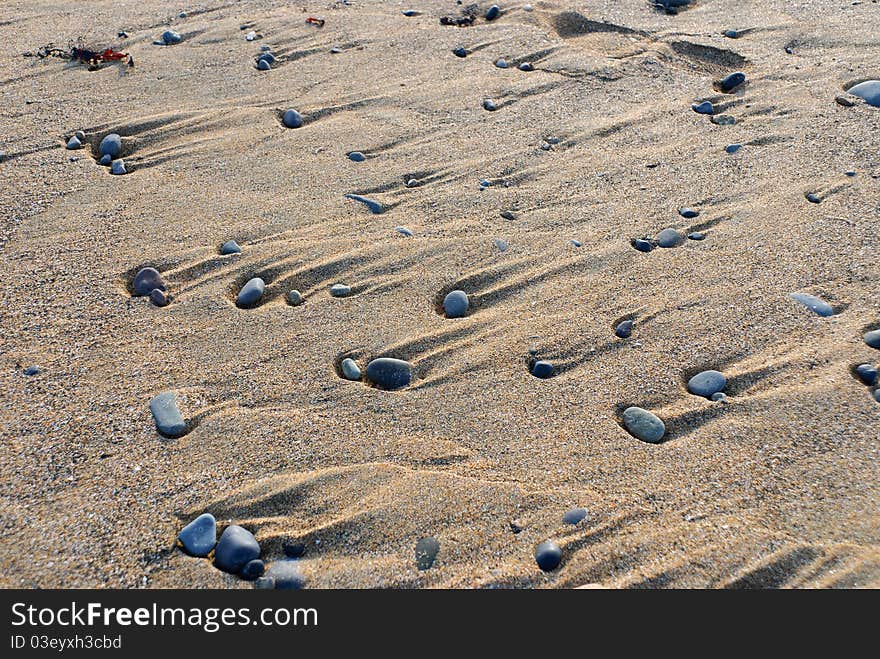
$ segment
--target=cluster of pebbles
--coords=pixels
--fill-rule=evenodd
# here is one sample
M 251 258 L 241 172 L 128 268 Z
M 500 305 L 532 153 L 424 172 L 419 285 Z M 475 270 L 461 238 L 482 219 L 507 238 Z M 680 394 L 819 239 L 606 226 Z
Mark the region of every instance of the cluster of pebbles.
M 120 157 L 123 149 L 121 136 L 115 133 L 112 133 L 105 136 L 99 144 L 97 161 L 101 165 L 110 167 L 110 173 L 114 175 L 123 175 L 127 173 L 126 166 L 124 160 Z M 87 137 L 83 131 L 77 131 L 74 135 L 70 137 L 66 144 L 67 150 L 77 150 L 83 148 Z

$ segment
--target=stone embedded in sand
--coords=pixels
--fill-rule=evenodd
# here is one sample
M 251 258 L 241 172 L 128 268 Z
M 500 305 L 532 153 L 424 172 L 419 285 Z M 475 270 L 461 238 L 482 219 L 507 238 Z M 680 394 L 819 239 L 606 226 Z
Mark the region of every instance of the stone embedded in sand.
M 584 508 L 575 508 L 568 511 L 564 514 L 562 520 L 564 524 L 575 525 L 587 517 L 588 511 Z
M 735 39 L 739 38 L 742 35 L 736 30 L 730 29 L 723 31 L 723 35 L 728 38 Z
M 99 155 L 110 155 L 112 159 L 116 159 L 122 152 L 122 145 L 121 138 L 118 134 L 112 133 L 104 137 L 99 144 Z
M 439 541 L 432 537 L 429 537 L 419 540 L 415 547 L 415 557 L 417 566 L 420 571 L 429 569 L 433 565 L 440 548 Z
M 493 100 L 489 99 L 485 99 L 482 105 L 485 110 L 490 111 L 496 111 L 497 107 Z
M 628 432 L 638 439 L 648 443 L 658 443 L 665 434 L 666 429 L 665 425 L 661 419 L 652 413 L 639 407 L 633 406 L 626 409 L 623 413 L 623 423 Z
M 187 553 L 197 557 L 206 557 L 215 546 L 217 541 L 216 532 L 216 521 L 213 515 L 209 513 L 204 513 L 189 523 L 179 533 L 178 539 Z
M 534 363 L 531 370 L 531 374 L 536 377 L 542 379 L 547 379 L 555 375 L 556 372 L 553 364 L 545 360 L 539 360 Z
M 394 390 L 407 386 L 411 380 L 411 365 L 407 362 L 399 359 L 382 357 L 375 359 L 369 362 L 366 369 L 366 379 L 381 389 Z
M 214 558 L 214 563 L 217 568 L 236 575 L 247 563 L 260 557 L 260 547 L 252 533 L 238 525 L 230 525 L 223 532 L 216 546 Z
M 469 307 L 469 300 L 468 296 L 464 291 L 458 290 L 454 290 L 447 294 L 444 299 L 444 310 L 447 318 L 458 318 L 463 317 L 467 314 Z
M 708 101 L 705 101 L 700 103 L 693 103 L 691 107 L 693 111 L 697 113 L 702 114 L 712 115 L 714 112 L 714 107 L 712 103 Z
M 498 68 L 500 68 L 504 69 L 508 68 L 508 64 L 505 59 L 501 58 L 497 59 L 494 65 Z
M 628 338 L 631 336 L 634 323 L 633 320 L 624 320 L 616 326 L 614 332 L 617 337 L 622 338 Z
M 256 277 L 248 281 L 241 289 L 237 297 L 236 304 L 240 307 L 246 308 L 254 305 L 260 300 L 265 290 L 265 283 L 262 278 Z
M 688 391 L 695 395 L 710 398 L 716 393 L 722 391 L 726 385 L 726 379 L 724 375 L 716 370 L 707 370 L 697 374 L 690 378 L 687 384 Z
M 721 91 L 725 93 L 729 93 L 747 81 L 744 72 L 735 72 L 726 76 L 718 82 L 718 86 Z
M 241 248 L 235 240 L 231 240 L 226 242 L 221 246 L 220 250 L 220 254 L 223 255 L 238 254 L 242 252 Z
M 150 267 L 146 267 L 139 270 L 135 276 L 132 284 L 133 296 L 148 296 L 153 289 L 157 289 L 166 290 L 166 285 L 160 273 L 154 268 Z
M 520 71 L 529 72 L 534 71 L 534 66 L 529 62 L 523 62 L 519 64 L 518 68 Z
M 705 239 L 705 234 L 702 232 L 696 231 L 688 234 L 688 239 L 696 241 L 701 241 Z
M 180 43 L 182 39 L 181 35 L 175 31 L 171 30 L 167 30 L 161 35 L 161 39 L 158 43 L 166 45 L 170 45 Z
M 256 66 L 257 70 L 264 71 L 271 70 L 271 66 L 270 62 L 266 59 L 261 58 L 257 61 Z
M 382 214 L 385 210 L 381 203 L 371 199 L 355 194 L 350 193 L 345 195 L 345 197 L 363 204 L 374 214 Z
M 288 301 L 292 306 L 296 306 L 300 305 L 303 301 L 303 297 L 299 290 L 293 289 L 288 294 Z
M 274 64 L 278 60 L 272 53 L 267 50 L 258 56 L 258 61 L 266 61 L 270 65 Z
M 150 292 L 149 297 L 150 301 L 156 306 L 161 307 L 167 306 L 170 302 L 170 297 L 167 292 L 159 288 L 155 288 Z
M 732 143 L 734 144 L 730 144 L 725 147 L 725 151 L 729 154 L 733 154 L 740 150 L 742 147 L 742 145 L 737 143 Z
M 496 4 L 492 4 L 494 5 L 490 6 L 485 15 L 486 21 L 492 21 L 500 15 L 501 11 L 500 7 Z
M 728 115 L 713 115 L 710 119 L 711 123 L 722 126 L 735 125 L 736 121 L 735 117 Z
M 688 219 L 692 219 L 699 216 L 699 211 L 689 207 L 681 207 L 678 212 L 681 216 Z
M 69 150 L 76 150 L 82 148 L 82 143 L 80 139 L 73 135 L 66 144 L 66 148 Z
M 341 362 L 340 367 L 341 370 L 345 379 L 353 381 L 359 381 L 361 378 L 361 370 L 355 361 L 350 358 L 346 358 Z
M 111 156 L 108 154 L 104 154 L 98 161 L 100 165 L 105 166 L 110 166 L 113 160 Z
M 304 122 L 302 115 L 296 110 L 292 109 L 287 109 L 282 116 L 282 122 L 285 127 L 294 129 L 302 126 Z
M 350 295 L 352 291 L 351 287 L 343 284 L 334 284 L 330 289 L 331 296 L 339 298 L 346 297 Z
M 866 332 L 863 337 L 864 342 L 869 346 L 876 349 L 880 349 L 880 329 Z
M 123 175 L 127 173 L 124 161 L 122 159 L 118 159 L 111 162 L 111 169 L 110 173 L 114 175 Z
M 240 570 L 239 575 L 242 579 L 249 581 L 253 581 L 263 576 L 265 569 L 265 565 L 263 561 L 259 559 L 255 559 L 246 563 Z
M 468 55 L 468 51 L 463 47 L 458 47 L 454 49 L 453 49 L 452 53 L 458 57 L 463 58 L 467 56 Z
M 550 540 L 548 540 L 539 544 L 536 548 L 534 554 L 535 559 L 539 567 L 543 571 L 548 572 L 553 570 L 560 564 L 562 557 L 562 552 L 558 545 Z
M 668 248 L 673 248 L 679 246 L 683 240 L 681 234 L 673 228 L 668 228 L 661 231 L 657 236 L 657 243 L 659 247 Z
M 158 432 L 162 435 L 169 438 L 176 438 L 185 434 L 186 430 L 186 424 L 177 405 L 176 396 L 174 392 L 163 392 L 154 397 L 151 401 L 149 406 L 154 418 L 155 424 Z
M 250 31 L 245 35 L 245 39 L 250 42 L 256 40 L 259 34 L 255 31 Z
M 801 293 L 790 293 L 789 297 L 802 304 L 818 315 L 824 317 L 829 317 L 835 314 L 834 310 L 829 304 L 817 297 L 809 294 Z
M 362 162 L 366 160 L 366 156 L 361 152 L 357 151 L 353 151 L 348 154 L 348 158 L 354 162 Z
M 270 578 L 274 581 L 274 588 L 283 590 L 290 589 L 302 589 L 306 581 L 304 576 L 299 569 L 298 561 L 292 560 L 283 560 L 274 562 L 270 565 L 266 574 Z
M 865 363 L 857 366 L 854 371 L 858 379 L 867 386 L 874 386 L 878 381 L 878 368 L 871 364 Z
M 809 202 L 817 204 L 821 203 L 822 199 L 817 193 L 810 192 L 805 194 L 805 197 Z
M 650 241 L 643 239 L 634 239 L 631 243 L 634 248 L 639 251 L 646 253 L 652 251 L 654 247 Z
M 857 84 L 847 90 L 849 94 L 857 96 L 861 98 L 870 105 L 876 107 L 880 107 L 880 80 L 868 80 Z

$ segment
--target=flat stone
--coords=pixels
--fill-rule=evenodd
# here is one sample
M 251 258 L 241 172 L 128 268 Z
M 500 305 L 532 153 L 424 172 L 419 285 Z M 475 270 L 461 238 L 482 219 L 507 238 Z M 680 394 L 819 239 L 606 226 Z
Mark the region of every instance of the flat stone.
M 865 363 L 858 365 L 855 369 L 855 374 L 860 381 L 867 386 L 874 386 L 878 381 L 878 368 L 871 364 Z
M 25 376 L 34 376 L 40 373 L 39 367 L 35 366 L 29 366 L 22 371 Z
M 341 362 L 340 367 L 345 379 L 353 381 L 359 381 L 361 378 L 361 370 L 355 361 L 350 358 L 346 358 Z
M 678 246 L 682 243 L 683 239 L 680 233 L 674 229 L 668 228 L 661 231 L 657 236 L 657 243 L 659 247 L 666 248 L 673 248 Z
M 252 533 L 238 525 L 230 525 L 223 532 L 215 548 L 214 563 L 216 567 L 226 572 L 237 574 L 247 563 L 260 557 L 260 547 Z
M 411 365 L 407 362 L 399 359 L 383 357 L 375 359 L 369 362 L 366 369 L 366 379 L 381 389 L 392 390 L 398 389 L 406 386 L 410 383 L 412 375 L 411 370 Z
M 417 566 L 420 571 L 431 568 L 440 549 L 439 541 L 432 537 L 427 537 L 418 541 L 415 548 L 415 557 Z
M 163 307 L 167 306 L 170 302 L 170 297 L 167 292 L 159 288 L 155 288 L 150 292 L 149 297 L 150 301 L 157 307 Z
M 294 129 L 302 126 L 304 122 L 302 115 L 296 110 L 292 109 L 287 109 L 282 116 L 282 122 L 285 127 Z
M 716 393 L 722 391 L 726 385 L 726 379 L 724 375 L 716 370 L 707 370 L 697 374 L 690 378 L 687 384 L 688 391 L 695 395 L 710 398 Z
M 501 9 L 496 3 L 490 6 L 485 15 L 486 21 L 491 21 L 498 17 L 501 13 Z
M 331 296 L 339 298 L 346 297 L 350 295 L 352 291 L 351 287 L 343 284 L 334 284 L 330 289 Z
M 182 36 L 175 31 L 171 30 L 167 30 L 161 34 L 161 42 L 167 45 L 171 45 L 179 43 L 182 41 Z
M 536 562 L 541 570 L 547 572 L 554 570 L 561 562 L 562 556 L 562 552 L 558 545 L 550 540 L 548 540 L 539 544 L 536 548 L 534 554 Z
M 127 173 L 126 167 L 124 161 L 121 159 L 116 159 L 111 162 L 111 168 L 110 173 L 113 175 L 123 175 Z
M 354 162 L 362 162 L 366 160 L 366 156 L 361 152 L 357 151 L 353 151 L 348 154 L 348 158 Z
M 547 379 L 555 375 L 555 367 L 549 361 L 543 360 L 538 360 L 532 365 L 531 374 L 536 377 L 542 379 Z
M 622 338 L 628 338 L 631 336 L 634 323 L 633 320 L 624 320 L 616 326 L 614 332 L 617 337 Z
M 265 283 L 262 278 L 256 277 L 249 280 L 242 288 L 237 296 L 236 303 L 239 307 L 246 308 L 255 305 L 261 298 L 265 290 Z
M 736 30 L 730 29 L 725 31 L 724 30 L 723 35 L 728 38 L 735 39 L 739 38 L 741 36 L 739 32 Z
M 509 210 L 505 210 L 500 213 L 502 218 L 511 221 L 516 220 L 517 216 L 514 211 Z
M 186 432 L 186 423 L 177 405 L 176 396 L 174 392 L 163 392 L 154 397 L 151 401 L 149 406 L 154 419 L 157 430 L 160 434 L 168 438 L 177 438 L 183 436 Z
M 805 198 L 812 203 L 818 204 L 822 202 L 822 198 L 816 193 L 811 192 L 805 194 Z
M 699 103 L 693 103 L 691 107 L 694 112 L 701 114 L 711 115 L 714 114 L 714 107 L 712 103 L 708 101 L 706 101 Z
M 704 240 L 706 236 L 703 232 L 696 231 L 688 234 L 688 239 L 696 241 L 700 241 Z
M 834 310 L 829 304 L 817 297 L 809 294 L 808 293 L 790 293 L 789 297 L 802 304 L 818 315 L 824 317 L 829 317 L 835 314 Z
M 241 569 L 239 575 L 243 579 L 249 581 L 253 581 L 263 576 L 265 569 L 265 565 L 263 561 L 259 559 L 255 559 L 246 563 Z
M 371 199 L 355 194 L 345 194 L 345 197 L 363 204 L 374 214 L 382 214 L 385 210 L 381 203 Z
M 286 590 L 297 590 L 302 589 L 305 585 L 306 581 L 304 576 L 301 572 L 297 561 L 293 560 L 282 560 L 272 563 L 269 567 L 267 573 L 267 577 L 273 579 L 275 589 Z
M 880 107 L 880 80 L 867 80 L 847 89 L 848 93 L 860 97 L 868 104 L 875 107 Z
M 700 213 L 696 210 L 692 208 L 688 207 L 681 207 L 678 212 L 681 216 L 688 219 L 692 219 L 698 217 Z
M 178 539 L 187 553 L 197 557 L 206 557 L 215 546 L 217 541 L 216 527 L 216 521 L 213 515 L 208 512 L 199 516 L 188 524 L 180 531 Z
M 456 47 L 458 48 L 453 49 L 452 53 L 458 57 L 463 58 L 464 58 L 469 54 L 467 50 L 465 48 L 461 47 Z
M 733 154 L 739 151 L 742 147 L 742 145 L 737 143 L 726 145 L 725 150 L 728 154 Z
M 587 517 L 588 511 L 584 508 L 575 508 L 568 511 L 564 514 L 562 520 L 564 524 L 575 525 Z
M 75 135 L 69 139 L 65 147 L 69 150 L 76 150 L 82 148 L 82 143 Z
M 409 17 L 413 17 L 421 15 L 422 12 L 415 10 L 403 10 L 402 12 L 404 16 Z
M 746 75 L 742 72 L 735 72 L 726 76 L 718 82 L 718 86 L 721 91 L 725 93 L 729 93 L 746 82 Z
M 639 251 L 646 253 L 652 251 L 654 247 L 650 241 L 643 239 L 634 239 L 631 243 L 634 248 Z
M 469 308 L 469 300 L 468 296 L 464 291 L 458 290 L 454 290 L 447 294 L 444 299 L 444 310 L 447 318 L 458 318 L 466 316 Z
M 221 246 L 220 250 L 220 254 L 223 255 L 238 254 L 242 252 L 241 248 L 235 240 L 231 240 L 226 242 Z
M 132 288 L 134 296 L 148 296 L 153 289 L 157 289 L 166 290 L 166 285 L 160 273 L 154 268 L 150 267 L 146 267 L 139 270 L 133 279 Z
M 294 289 L 289 292 L 287 297 L 288 301 L 292 306 L 297 306 L 303 303 L 303 297 L 299 290 Z
M 495 239 L 494 242 L 495 245 L 500 252 L 503 252 L 507 250 L 508 246 L 508 245 L 505 240 L 499 239 Z
M 864 342 L 869 346 L 876 349 L 880 349 L 880 329 L 866 332 L 863 337 Z
M 736 124 L 736 118 L 730 115 L 713 115 L 709 120 L 714 124 L 723 126 L 734 125 Z
M 118 134 L 112 133 L 105 136 L 101 141 L 99 145 L 99 155 L 110 155 L 112 159 L 116 159 L 122 152 L 122 145 L 121 138 Z
M 666 429 L 665 425 L 661 419 L 652 413 L 639 407 L 633 406 L 626 409 L 623 414 L 623 423 L 625 428 L 636 438 L 648 443 L 657 443 L 664 437 Z

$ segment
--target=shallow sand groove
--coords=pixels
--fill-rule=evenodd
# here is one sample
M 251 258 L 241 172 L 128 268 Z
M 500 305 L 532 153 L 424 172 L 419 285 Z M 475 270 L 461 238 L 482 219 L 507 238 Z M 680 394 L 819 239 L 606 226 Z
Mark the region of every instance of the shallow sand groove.
M 10 1 L 0 8 L 1 151 L 0 274 L 2 477 L 0 481 L 0 582 L 3 586 L 222 587 L 248 585 L 172 547 L 179 528 L 204 511 L 253 531 L 268 561 L 283 557 L 284 542 L 306 543 L 301 565 L 309 587 L 880 587 L 879 405 L 851 373 L 853 365 L 880 360 L 861 335 L 879 326 L 880 108 L 834 103 L 852 82 L 880 77 L 876 4 L 702 1 L 672 17 L 644 2 L 512 3 L 497 20 L 459 29 L 438 24 L 461 8 L 449 0 L 418 3 L 421 16 L 405 17 L 395 2 L 334 3 L 210 2 L 186 8 L 164 0 L 99 0 L 79 9 L 58 0 Z M 95 70 L 21 54 L 78 37 L 108 45 L 120 29 L 137 66 Z M 400 391 L 384 391 L 340 377 L 343 359 L 403 358 L 413 364 L 413 383 Z M 148 406 L 154 395 L 174 390 L 189 431 L 173 441 L 158 436 Z M 639 442 L 621 427 L 621 412 L 631 404 L 651 410 L 666 422 L 667 433 L 657 446 Z M 144 265 L 159 269 L 173 299 L 164 309 L 131 294 L 131 278 Z M 113 177 L 91 157 L 106 133 L 120 133 L 128 174 Z M 727 404 L 688 394 L 687 379 L 707 368 L 725 373 Z M 642 254 L 630 242 L 669 227 L 706 238 Z M 543 574 L 533 560 L 534 546 L 550 537 L 564 552 L 560 568 Z M 431 570 L 416 569 L 414 544 L 425 535 L 439 539 L 441 549 Z M 265 294 L 253 308 L 236 307 L 238 291 L 255 276 L 265 280 Z M 453 289 L 469 294 L 467 317 L 445 318 L 442 299 Z M 836 314 L 823 319 L 788 297 L 795 290 L 829 302 Z M 707 100 L 738 123 L 716 126 L 690 106 Z M 729 95 L 712 88 L 715 80 L 740 69 L 749 82 Z M 266 43 L 279 60 L 270 71 L 256 71 L 255 59 Z M 549 360 L 557 373 L 544 381 L 528 373 L 534 360 Z M 287 130 L 279 119 L 285 108 L 299 109 L 305 125 Z M 174 47 L 151 44 L 169 25 L 184 37 Z M 589 512 L 578 526 L 563 525 L 562 513 L 579 505 Z M 63 146 L 75 130 L 84 130 L 86 149 L 68 152 Z M 346 193 L 377 201 L 385 211 L 376 215 Z M 635 321 L 630 339 L 614 337 L 621 320 Z M 353 288 L 349 298 L 329 295 L 337 282 Z M 238 241 L 242 254 L 220 255 L 227 240 Z M 321 29 L 304 24 L 309 14 L 327 20 Z M 290 289 L 301 291 L 303 304 L 288 304 Z

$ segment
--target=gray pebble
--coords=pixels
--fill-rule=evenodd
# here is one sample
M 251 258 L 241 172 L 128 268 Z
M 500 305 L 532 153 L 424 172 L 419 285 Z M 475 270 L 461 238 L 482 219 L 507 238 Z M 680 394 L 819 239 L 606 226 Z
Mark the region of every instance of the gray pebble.
M 681 216 L 688 219 L 692 219 L 699 216 L 699 211 L 689 207 L 681 207 L 678 212 Z
M 805 197 L 809 202 L 817 204 L 821 203 L 822 199 L 818 194 L 811 192 L 805 194 Z
M 127 173 L 126 167 L 124 161 L 121 159 L 116 159 L 111 162 L 111 166 L 110 173 L 114 175 L 123 175 Z
M 570 243 L 575 247 L 579 248 L 583 245 L 582 244 L 579 240 L 575 239 L 570 239 Z
M 237 306 L 243 308 L 247 308 L 256 304 L 261 298 L 265 290 L 265 283 L 262 278 L 256 277 L 251 279 L 243 286 L 238 295 L 236 301 Z
M 176 438 L 185 434 L 186 430 L 186 424 L 178 408 L 174 392 L 163 392 L 154 397 L 150 403 L 150 410 L 153 415 L 157 430 L 162 435 L 169 438 Z
M 366 156 L 361 152 L 357 151 L 354 151 L 348 154 L 348 158 L 352 161 L 357 162 L 362 162 L 366 160 Z
M 302 589 L 305 585 L 306 581 L 304 576 L 301 572 L 297 560 L 281 560 L 271 564 L 267 572 L 267 577 L 273 580 L 275 589 L 284 590 L 297 590 Z
M 149 267 L 145 267 L 138 271 L 134 278 L 132 285 L 133 296 L 146 296 L 150 294 L 153 289 L 159 289 L 166 290 L 166 285 L 161 275 L 155 268 Z
M 110 166 L 113 160 L 111 156 L 108 154 L 104 154 L 99 160 L 99 164 L 103 166 Z
M 628 338 L 631 336 L 634 323 L 633 320 L 625 320 L 617 325 L 614 332 L 617 337 L 622 338 Z
M 399 226 L 395 228 L 397 232 L 407 237 L 412 237 L 413 235 L 412 231 L 407 228 L 402 226 Z
M 532 365 L 531 374 L 536 377 L 542 379 L 547 379 L 555 375 L 555 368 L 552 363 L 545 360 L 538 360 Z
M 299 290 L 293 289 L 288 294 L 288 301 L 292 306 L 296 306 L 300 305 L 303 301 L 303 297 Z
M 736 39 L 740 37 L 740 33 L 736 30 L 730 29 L 724 31 L 723 34 L 726 38 Z
M 483 101 L 483 108 L 488 111 L 493 111 L 497 110 L 497 107 L 495 103 L 491 99 L 487 99 Z
M 880 329 L 866 332 L 863 337 L 864 342 L 869 346 L 876 349 L 880 349 Z
M 647 443 L 657 443 L 664 437 L 666 429 L 665 425 L 661 419 L 652 413 L 639 407 L 633 406 L 626 409 L 623 414 L 623 422 L 626 429 L 635 437 Z
M 498 17 L 501 13 L 500 7 L 496 4 L 492 4 L 494 5 L 490 6 L 485 15 L 486 20 L 489 21 L 493 20 Z
M 86 138 L 85 132 L 81 130 L 77 130 L 74 135 L 80 142 L 84 142 Z
M 300 128 L 303 124 L 303 117 L 297 110 L 289 109 L 282 114 L 282 123 L 288 128 Z
M 427 537 L 418 541 L 415 548 L 415 557 L 417 566 L 420 571 L 429 569 L 433 565 L 440 548 L 439 542 L 434 537 Z
M 216 521 L 213 515 L 208 512 L 199 516 L 184 527 L 180 532 L 178 538 L 187 554 L 198 557 L 206 557 L 215 546 L 217 541 L 216 532 Z
M 389 358 L 378 358 L 369 362 L 366 371 L 366 378 L 375 385 L 380 388 L 388 390 L 394 390 L 407 386 L 411 380 L 411 365 L 407 362 L 399 359 Z
M 355 361 L 350 358 L 346 358 L 341 362 L 340 367 L 345 378 L 352 381 L 359 381 L 361 378 L 361 370 Z
M 262 577 L 265 571 L 265 565 L 263 561 L 259 559 L 254 559 L 245 564 L 240 570 L 239 575 L 242 579 L 249 581 L 254 581 L 259 578 Z
M 331 296 L 339 298 L 346 297 L 350 295 L 352 290 L 351 287 L 343 284 L 334 284 L 330 289 Z
M 159 307 L 163 307 L 167 306 L 170 302 L 170 298 L 166 291 L 156 288 L 150 292 L 149 296 L 150 300 L 154 305 Z
M 495 239 L 494 243 L 500 252 L 505 252 L 508 247 L 508 245 L 504 240 L 500 239 Z
M 419 183 L 417 179 L 412 178 L 408 180 L 407 180 L 405 184 L 406 187 L 409 188 L 418 187 Z
M 723 390 L 726 385 L 726 379 L 724 375 L 716 370 L 707 370 L 697 374 L 690 378 L 687 384 L 687 388 L 690 393 L 710 399 L 712 395 Z
M 122 145 L 121 138 L 118 134 L 112 133 L 104 137 L 99 144 L 99 155 L 110 155 L 112 159 L 116 159 L 122 152 Z
M 69 150 L 76 150 L 82 148 L 82 143 L 75 135 L 68 140 L 66 147 Z
M 634 239 L 631 243 L 634 248 L 639 251 L 646 253 L 652 251 L 654 247 L 652 243 L 648 240 L 642 239 Z
M 512 221 L 517 219 L 517 216 L 513 211 L 509 210 L 505 210 L 501 212 L 501 217 L 504 219 Z
M 257 589 L 271 590 L 275 588 L 275 581 L 273 577 L 262 576 L 254 581 L 253 584 L 254 588 Z
M 274 64 L 277 60 L 273 54 L 267 50 L 266 50 L 258 57 L 258 61 L 266 61 L 270 65 Z M 266 45 L 262 48 L 268 48 Z
M 561 562 L 562 556 L 562 552 L 558 545 L 550 540 L 548 540 L 539 544 L 536 548 L 534 554 L 535 560 L 542 571 L 548 572 L 554 570 Z
M 696 231 L 688 234 L 688 239 L 696 241 L 701 241 L 705 239 L 705 234 L 702 232 Z
M 683 239 L 680 233 L 674 229 L 668 228 L 661 231 L 657 236 L 657 243 L 659 247 L 668 248 L 673 248 L 679 246 Z
M 231 240 L 226 242 L 221 246 L 220 250 L 220 254 L 223 255 L 238 254 L 242 252 L 241 248 L 235 240 Z
M 533 71 L 534 71 L 534 69 L 533 65 L 529 62 L 521 62 L 518 67 L 520 71 L 528 72 Z
M 24 369 L 23 374 L 26 376 L 32 376 L 36 375 L 40 373 L 39 367 L 35 366 L 31 366 Z
M 880 80 L 867 80 L 849 88 L 847 93 L 860 97 L 868 104 L 875 107 L 880 107 Z
M 363 204 L 374 214 L 382 214 L 385 210 L 381 203 L 371 199 L 355 194 L 346 194 L 345 197 Z
M 713 115 L 709 120 L 714 124 L 724 126 L 736 124 L 736 120 L 733 116 L 729 115 Z
M 858 365 L 855 369 L 855 374 L 861 382 L 867 386 L 874 386 L 878 381 L 878 371 L 877 367 L 871 364 L 866 363 Z
M 722 92 L 729 93 L 746 82 L 746 75 L 742 72 L 736 72 L 728 75 L 726 77 L 719 81 L 718 86 Z
M 584 508 L 575 508 L 568 511 L 564 514 L 562 520 L 564 524 L 575 525 L 587 517 L 588 511 Z
M 802 304 L 818 315 L 824 317 L 829 317 L 835 314 L 834 310 L 829 304 L 817 297 L 809 294 L 808 293 L 790 293 L 789 297 Z
M 444 299 L 444 310 L 447 318 L 458 318 L 466 316 L 469 308 L 469 299 L 467 294 L 461 290 L 453 290 L 446 295 Z
M 265 59 L 260 58 L 257 62 L 256 66 L 257 70 L 264 71 L 271 70 L 270 62 Z
M 501 58 L 499 58 L 495 63 L 496 67 L 504 69 L 508 68 L 508 65 L 505 59 Z
M 166 30 L 161 36 L 161 40 L 159 43 L 166 45 L 170 45 L 180 43 L 182 39 L 181 35 L 175 31 L 171 30 Z
M 729 154 L 733 154 L 740 150 L 743 146 L 741 144 L 733 143 L 734 144 L 730 144 L 725 147 L 725 151 Z
M 217 568 L 236 575 L 247 563 L 260 557 L 260 547 L 254 536 L 247 530 L 237 525 L 230 525 L 223 532 L 216 546 L 214 558 L 214 563 Z
M 701 114 L 711 115 L 714 114 L 714 107 L 712 103 L 708 101 L 706 101 L 699 103 L 693 103 L 691 107 L 694 112 Z

